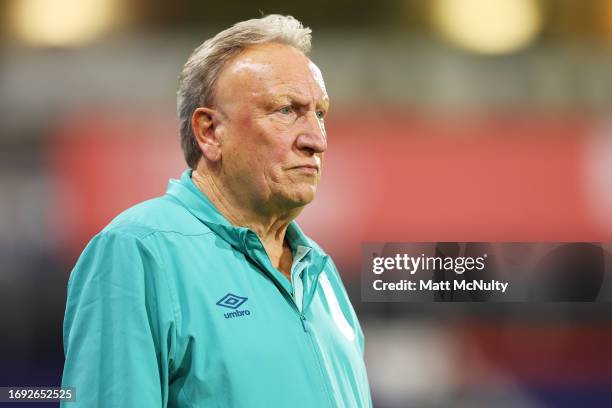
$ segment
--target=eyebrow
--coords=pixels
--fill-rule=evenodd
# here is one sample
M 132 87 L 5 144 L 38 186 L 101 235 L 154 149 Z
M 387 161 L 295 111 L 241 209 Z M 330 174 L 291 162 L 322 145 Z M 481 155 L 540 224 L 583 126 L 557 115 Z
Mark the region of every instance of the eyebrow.
M 288 100 L 293 101 L 300 105 L 308 105 L 308 98 L 305 97 L 298 93 L 283 93 L 283 94 L 275 96 L 272 99 L 273 103 L 278 103 L 284 100 Z M 325 109 L 329 109 L 330 102 L 327 96 L 321 100 L 317 102 L 317 107 L 321 107 Z

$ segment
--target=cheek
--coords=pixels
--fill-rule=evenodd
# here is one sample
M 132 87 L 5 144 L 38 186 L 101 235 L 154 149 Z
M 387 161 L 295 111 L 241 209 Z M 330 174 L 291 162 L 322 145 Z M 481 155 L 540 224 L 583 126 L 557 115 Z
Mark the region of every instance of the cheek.
M 241 118 L 234 121 L 230 127 L 228 127 L 223 145 L 224 154 L 227 163 L 232 165 L 232 167 L 242 167 L 255 165 L 259 162 L 261 153 L 261 146 L 258 142 L 256 129 L 251 120 L 247 118 Z
M 281 181 L 283 177 L 286 177 L 284 169 L 291 164 L 290 160 L 292 150 L 291 137 L 283 126 L 268 119 L 264 118 L 260 120 L 250 117 L 237 120 L 231 130 L 231 136 L 226 146 L 226 154 L 231 156 L 232 167 L 238 169 L 239 173 L 244 173 L 252 179 L 257 179 L 260 174 L 270 181 Z
M 274 151 L 268 151 L 264 160 L 265 160 L 264 166 L 265 172 L 268 178 L 274 181 L 280 182 L 287 177 L 286 168 L 287 167 L 284 152 Z
M 244 180 L 249 180 L 253 183 L 258 185 L 266 180 L 280 181 L 283 173 L 282 170 L 283 156 L 282 152 L 275 150 L 274 146 L 269 145 L 264 142 L 253 137 L 249 140 L 244 140 L 232 146 L 228 151 L 228 156 L 231 156 L 227 163 L 230 170 L 236 176 Z
M 263 167 L 267 173 L 277 175 L 282 174 L 284 169 L 289 165 L 292 151 L 291 136 L 278 127 L 270 126 L 253 135 L 253 143 L 248 147 L 253 151 L 250 159 L 257 167 Z

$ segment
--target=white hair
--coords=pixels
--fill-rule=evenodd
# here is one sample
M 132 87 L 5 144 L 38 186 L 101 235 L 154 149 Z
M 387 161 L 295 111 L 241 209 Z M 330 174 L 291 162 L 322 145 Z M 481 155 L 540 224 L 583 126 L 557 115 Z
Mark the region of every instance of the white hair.
M 258 44 L 277 42 L 289 45 L 305 53 L 309 53 L 311 46 L 311 30 L 293 17 L 272 14 L 261 18 L 253 19 L 240 22 L 210 38 L 194 50 L 184 66 L 180 75 L 177 96 L 177 108 L 180 124 L 181 145 L 187 164 L 194 170 L 201 156 L 201 152 L 197 144 L 192 130 L 191 119 L 194 111 L 201 106 L 209 106 L 213 103 L 215 83 L 224 64 L 231 58 L 250 46 Z

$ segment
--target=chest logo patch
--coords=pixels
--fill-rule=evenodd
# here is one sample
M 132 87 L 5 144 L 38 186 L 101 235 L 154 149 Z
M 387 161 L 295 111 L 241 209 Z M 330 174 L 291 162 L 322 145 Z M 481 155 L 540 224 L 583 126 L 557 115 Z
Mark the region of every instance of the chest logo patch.
M 243 316 L 250 315 L 250 311 L 248 309 L 240 310 L 237 309 L 246 302 L 249 298 L 240 296 L 230 293 L 228 293 L 215 303 L 218 305 L 225 308 L 233 309 L 234 311 L 223 314 L 226 319 Z

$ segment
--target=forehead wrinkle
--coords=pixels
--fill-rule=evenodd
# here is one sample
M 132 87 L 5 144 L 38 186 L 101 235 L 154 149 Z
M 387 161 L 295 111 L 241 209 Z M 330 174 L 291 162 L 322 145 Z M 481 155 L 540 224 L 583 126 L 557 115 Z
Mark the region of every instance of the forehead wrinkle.
M 237 55 L 223 74 L 227 74 L 226 78 L 231 80 L 228 84 L 232 90 L 230 94 L 236 96 L 236 92 L 247 94 L 256 98 L 266 98 L 275 102 L 287 99 L 294 100 L 299 103 L 306 104 L 312 102 L 315 106 L 328 108 L 329 100 L 323 81 L 321 72 L 315 64 L 304 56 L 304 62 L 303 68 L 297 68 L 292 64 L 287 65 L 281 61 L 274 63 L 261 59 L 261 50 L 255 49 L 248 49 L 243 53 Z

